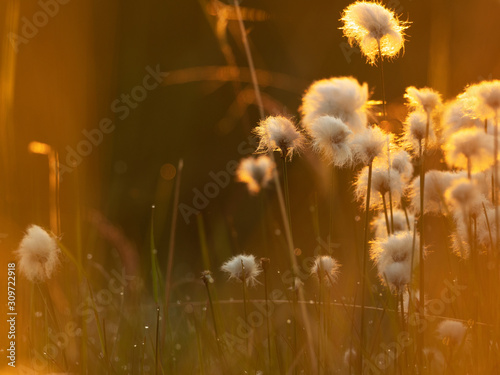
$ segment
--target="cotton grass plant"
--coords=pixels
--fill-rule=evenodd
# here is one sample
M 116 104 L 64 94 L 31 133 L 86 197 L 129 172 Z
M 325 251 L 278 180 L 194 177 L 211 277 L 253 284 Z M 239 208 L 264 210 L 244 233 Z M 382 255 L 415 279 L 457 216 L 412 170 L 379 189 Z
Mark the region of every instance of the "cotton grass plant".
M 47 285 L 41 294 L 46 305 L 42 338 L 32 345 L 37 348 L 51 336 L 50 327 L 60 329 L 50 296 L 56 289 L 56 270 L 76 270 L 83 285 L 73 297 L 86 299 L 84 306 L 88 319 L 78 340 L 88 352 L 73 360 L 66 352 L 50 358 L 52 369 L 76 370 L 78 361 L 91 371 L 103 367 L 103 373 L 207 374 L 453 374 L 496 373 L 500 365 L 500 294 L 497 286 L 500 281 L 498 179 L 498 117 L 500 109 L 500 81 L 488 81 L 466 87 L 462 93 L 446 102 L 434 89 L 410 87 L 397 95 L 408 103 L 401 129 L 393 132 L 384 125 L 387 120 L 385 88 L 382 92 L 383 115 L 371 112 L 369 85 L 353 77 L 333 77 L 314 81 L 304 93 L 297 120 L 280 115 L 267 116 L 238 2 L 234 6 L 261 118 L 251 132 L 257 139 L 254 155 L 242 157 L 235 173 L 237 202 L 232 210 L 245 217 L 242 202 L 253 202 L 259 195 L 263 208 L 257 216 L 244 221 L 247 226 L 258 220 L 263 224 L 263 236 L 240 239 L 232 216 L 225 225 L 205 225 L 202 211 L 196 216 L 203 266 L 196 277 L 177 278 L 173 254 L 176 224 L 171 227 L 166 281 L 162 276 L 157 236 L 151 219 L 149 247 L 151 258 L 150 293 L 128 287 L 121 289 L 119 302 L 101 303 L 111 290 L 100 288 L 92 275 L 98 271 L 105 284 L 111 272 L 100 264 L 74 257 L 61 241 L 37 225 L 30 226 L 16 253 L 20 274 L 35 286 Z M 358 45 L 369 64 L 380 64 L 383 85 L 383 61 L 402 55 L 408 24 L 381 3 L 359 1 L 347 7 L 342 14 L 342 29 L 350 44 Z M 294 242 L 294 231 L 314 231 L 300 216 L 292 224 L 291 206 L 304 204 L 305 199 L 288 176 L 298 177 L 295 162 L 301 158 L 314 165 L 313 171 L 323 168 L 331 173 L 328 215 L 323 215 L 322 201 L 311 208 L 316 213 L 318 234 L 327 227 L 327 249 L 309 241 Z M 347 222 L 353 222 L 361 246 L 333 247 L 334 215 Z M 357 210 L 345 212 L 333 204 L 336 191 L 346 190 Z M 426 161 L 442 155 L 438 170 L 430 170 Z M 443 279 L 448 288 L 441 292 L 430 280 Z M 346 183 L 335 177 L 344 170 L 354 177 Z M 175 184 L 174 212 L 178 211 L 179 180 Z M 252 254 L 241 253 L 241 244 L 252 244 Z M 448 264 L 433 265 L 439 252 Z M 226 245 L 222 232 L 231 233 L 232 245 Z M 133 247 L 119 236 L 118 247 Z M 127 256 L 120 256 L 121 263 L 127 264 Z M 316 185 L 309 183 L 316 198 Z M 31 321 L 30 330 L 40 326 Z

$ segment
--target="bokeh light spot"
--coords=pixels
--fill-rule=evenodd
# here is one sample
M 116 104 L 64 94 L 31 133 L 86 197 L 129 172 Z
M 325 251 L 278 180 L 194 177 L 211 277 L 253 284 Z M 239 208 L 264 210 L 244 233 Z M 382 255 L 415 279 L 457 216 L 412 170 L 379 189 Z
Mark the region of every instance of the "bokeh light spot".
M 168 181 L 171 180 L 175 177 L 176 173 L 176 167 L 169 163 L 166 163 L 161 167 L 160 172 L 161 176 L 163 179 Z

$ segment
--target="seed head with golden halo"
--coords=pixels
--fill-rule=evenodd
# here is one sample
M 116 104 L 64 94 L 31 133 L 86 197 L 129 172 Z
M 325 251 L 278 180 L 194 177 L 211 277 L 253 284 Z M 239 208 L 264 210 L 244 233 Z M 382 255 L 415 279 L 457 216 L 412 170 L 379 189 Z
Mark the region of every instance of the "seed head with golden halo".
M 370 64 L 374 64 L 380 55 L 390 58 L 397 56 L 404 45 L 405 37 L 404 30 L 409 27 L 407 22 L 400 21 L 393 11 L 389 10 L 381 4 L 376 2 L 359 1 L 350 5 L 344 9 L 341 20 L 345 25 L 341 28 L 348 39 L 351 46 L 357 43 Z

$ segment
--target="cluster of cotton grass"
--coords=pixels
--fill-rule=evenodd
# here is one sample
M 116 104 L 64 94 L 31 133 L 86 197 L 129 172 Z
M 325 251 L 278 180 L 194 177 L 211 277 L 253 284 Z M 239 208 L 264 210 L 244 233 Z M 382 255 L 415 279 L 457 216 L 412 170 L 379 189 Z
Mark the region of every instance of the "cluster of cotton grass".
M 424 266 L 427 250 L 425 215 L 444 216 L 450 230 L 450 252 L 469 263 L 455 276 L 475 290 L 463 298 L 474 308 L 456 314 L 462 321 L 445 320 L 437 327 L 436 336 L 429 334 L 416 335 L 412 349 L 414 364 L 405 365 L 448 371 L 455 366 L 450 362 L 458 350 L 469 353 L 476 366 L 483 365 L 477 347 L 474 351 L 466 343 L 467 319 L 478 322 L 483 306 L 478 296 L 479 288 L 492 288 L 498 280 L 500 237 L 496 236 L 499 225 L 498 190 L 498 117 L 500 109 L 500 81 L 489 81 L 470 86 L 455 99 L 444 103 L 439 93 L 430 88 L 408 87 L 404 96 L 407 102 L 408 113 L 401 132 L 396 134 L 382 130 L 377 123 L 387 115 L 380 116 L 378 122 L 370 109 L 368 85 L 350 77 L 335 77 L 314 82 L 304 94 L 300 110 L 302 117 L 299 127 L 283 117 L 269 117 L 261 122 L 255 133 L 261 138 L 258 152 L 279 151 L 284 160 L 290 160 L 293 153 L 309 149 L 317 153 L 332 168 L 350 168 L 357 171 L 354 183 L 354 197 L 365 211 L 365 231 L 363 257 L 360 335 L 360 352 L 366 351 L 364 311 L 366 299 L 367 257 L 369 253 L 380 280 L 396 297 L 402 327 L 406 326 L 411 312 L 426 319 L 426 270 Z M 398 55 L 403 47 L 408 22 L 402 22 L 388 9 L 377 3 L 357 2 L 346 9 L 342 17 L 344 33 L 352 44 L 358 44 L 368 61 L 373 64 Z M 425 160 L 441 154 L 449 169 L 429 170 Z M 431 346 L 433 336 L 443 340 L 450 351 L 444 353 Z M 362 371 L 365 366 L 361 354 L 356 360 L 357 372 Z M 492 269 L 494 277 L 487 282 L 479 275 Z M 480 317 L 491 316 L 491 323 L 498 323 L 499 313 L 489 313 Z M 482 334 L 476 323 L 472 332 L 477 341 Z M 313 268 L 320 275 L 320 263 L 316 262 Z M 494 293 L 493 300 L 498 301 L 498 293 Z M 435 360 L 435 364 L 428 364 L 431 357 Z M 498 346 L 498 336 L 494 345 Z
M 242 297 L 228 304 L 221 313 L 212 271 L 206 269 L 201 276 L 208 298 L 203 319 L 188 318 L 188 325 L 197 335 L 199 362 L 197 373 L 345 373 L 436 374 L 497 373 L 500 348 L 499 322 L 500 238 L 496 231 L 500 228 L 498 157 L 498 119 L 500 112 L 500 81 L 488 81 L 467 87 L 462 94 L 447 102 L 434 89 L 409 87 L 400 95 L 405 98 L 408 111 L 400 132 L 392 133 L 379 126 L 387 119 L 384 91 L 382 115 L 377 114 L 370 101 L 369 86 L 353 77 L 333 77 L 312 83 L 303 96 L 299 120 L 283 116 L 270 116 L 261 120 L 252 132 L 259 139 L 255 155 L 242 159 L 237 170 L 237 181 L 245 184 L 251 196 L 264 196 L 268 191 L 276 190 L 290 254 L 290 281 L 279 299 L 270 292 L 270 276 L 274 271 L 272 259 L 246 254 L 235 255 L 222 264 L 220 269 Z M 353 196 L 364 214 L 363 245 L 358 254 L 348 254 L 361 260 L 361 268 L 357 276 L 360 285 L 350 304 L 335 300 L 341 267 L 336 255 L 303 250 L 311 261 L 305 274 L 297 270 L 289 201 L 296 198 L 289 191 L 288 170 L 295 159 L 306 153 L 317 154 L 334 176 L 341 168 L 354 171 Z M 360 1 L 348 6 L 342 14 L 342 30 L 352 45 L 358 45 L 369 63 L 380 66 L 384 88 L 383 62 L 401 54 L 408 25 L 380 3 Z M 457 257 L 460 266 L 448 275 L 452 285 L 466 285 L 468 290 L 450 300 L 449 293 L 442 294 L 443 303 L 453 303 L 453 314 L 434 316 L 427 292 L 436 292 L 429 284 L 428 263 L 434 249 L 428 238 L 434 229 L 423 225 L 432 216 L 442 218 L 449 244 L 448 258 Z M 38 283 L 50 279 L 59 263 L 60 250 L 55 239 L 39 226 L 29 228 L 17 251 L 20 270 L 29 280 Z M 334 363 L 330 357 L 332 337 L 336 337 L 334 316 L 339 310 L 349 316 L 352 335 L 342 342 L 343 362 Z M 385 318 L 390 320 L 390 332 L 383 338 L 393 341 L 404 336 L 406 341 L 391 358 L 391 363 L 380 363 L 374 348 L 383 342 L 379 330 Z M 249 306 L 259 303 L 248 296 L 255 291 L 262 292 L 265 339 L 262 344 L 255 339 L 249 327 L 255 318 Z M 277 303 L 287 305 L 287 333 L 280 348 L 276 324 L 270 317 Z M 231 319 L 245 328 L 237 331 L 242 345 L 223 332 L 224 321 Z M 436 155 L 443 156 L 442 169 L 430 170 L 427 165 Z M 373 291 L 375 282 L 385 288 L 387 298 L 381 300 Z M 378 329 L 366 318 L 369 308 L 377 313 Z M 243 307 L 243 318 L 233 313 L 237 304 Z M 304 288 L 310 285 L 314 296 L 304 295 Z M 215 344 L 213 349 L 200 345 L 204 340 Z M 331 204 L 329 230 L 331 234 L 333 208 Z M 373 269 L 379 278 L 370 278 Z

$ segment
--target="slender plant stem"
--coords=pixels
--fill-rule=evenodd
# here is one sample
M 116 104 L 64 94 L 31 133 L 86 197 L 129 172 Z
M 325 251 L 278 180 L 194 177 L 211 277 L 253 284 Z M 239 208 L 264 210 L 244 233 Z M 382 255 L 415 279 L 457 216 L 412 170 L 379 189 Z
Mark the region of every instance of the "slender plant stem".
M 384 71 L 383 62 L 383 57 L 381 51 L 380 41 L 378 41 L 378 48 L 380 61 L 380 65 L 381 79 L 382 87 L 383 115 L 384 121 L 387 117 L 386 108 L 386 102 L 385 83 Z
M 268 272 L 267 267 L 263 267 L 264 273 L 264 286 L 265 294 L 266 316 L 266 323 L 267 335 L 268 351 L 269 371 L 271 371 L 272 365 L 271 339 L 270 319 L 269 312 L 268 287 Z
M 156 326 L 155 347 L 155 374 L 158 375 L 160 372 L 160 362 L 159 349 L 160 323 L 160 308 L 161 307 L 157 306 L 156 322 Z
M 496 191 L 496 187 L 498 183 L 498 115 L 496 115 L 494 122 L 494 164 L 493 177 L 494 179 L 492 189 L 493 202 L 495 210 L 495 226 L 497 233 L 500 226 L 500 221 L 497 192 Z M 498 234 L 496 237 L 496 252 L 497 260 L 500 250 L 500 237 Z M 498 267 L 498 261 L 497 264 Z
M 322 331 L 322 327 L 321 323 L 322 317 L 322 305 L 323 283 L 323 272 L 321 263 L 321 259 L 319 262 L 318 278 L 319 280 L 318 304 L 318 318 L 317 322 L 318 326 L 317 343 L 317 371 L 318 375 L 322 374 L 321 373 L 321 357 L 322 349 L 321 351 Z
M 234 0 L 234 3 L 240 31 L 246 56 L 248 62 L 254 90 L 256 102 L 259 109 L 260 117 L 264 119 L 264 108 L 260 90 L 257 79 L 257 77 L 252 55 L 246 32 L 244 25 L 240 7 L 239 4 L 239 0 Z
M 334 192 L 335 172 L 335 168 L 332 164 L 331 169 L 330 194 L 330 204 L 329 221 L 328 240 L 329 246 L 328 250 L 334 249 L 333 248 L 333 227 L 334 205 Z
M 390 148 L 390 140 L 388 135 L 387 137 L 387 148 L 388 168 L 388 172 L 389 186 L 388 193 L 389 197 L 390 217 L 390 233 L 394 233 L 394 228 L 393 207 L 392 197 L 391 182 L 391 169 Z
M 420 305 L 420 317 L 424 317 L 425 301 L 425 284 L 424 247 L 425 240 L 424 231 L 424 204 L 425 182 L 425 153 L 428 145 L 430 122 L 430 113 L 427 112 L 426 130 L 425 137 L 425 143 L 423 146 L 421 139 L 419 142 L 420 166 L 420 212 L 419 225 L 420 229 L 419 252 L 419 265 L 420 269 L 419 288 L 420 293 L 419 297 Z M 417 356 L 420 367 L 422 369 L 422 359 L 425 336 L 424 330 L 420 330 L 419 339 L 419 344 Z
M 245 30 L 242 17 L 241 10 L 239 6 L 238 0 L 234 0 L 235 9 L 246 55 L 251 75 L 252 82 L 261 119 L 264 119 L 264 109 L 252 55 L 251 51 Z M 284 222 L 284 226 L 287 242 L 292 274 L 292 278 L 294 278 L 298 270 L 298 266 L 294 250 L 293 238 L 291 230 L 291 226 L 288 221 L 286 215 L 286 210 L 279 178 L 277 173 L 273 173 L 273 179 L 275 184 L 282 218 Z M 315 355 L 314 350 L 314 344 L 309 320 L 305 306 L 301 304 L 300 308 L 307 339 L 310 358 L 313 367 L 316 363 L 314 359 Z M 272 161 L 275 162 L 274 154 L 270 151 L 269 155 Z M 303 293 L 301 289 L 298 292 L 301 298 Z
M 386 203 L 385 194 L 381 193 L 382 200 L 385 219 L 386 225 L 387 235 L 390 236 L 391 232 L 389 220 L 388 216 Z
M 284 156 L 281 158 L 282 160 L 283 182 L 285 199 L 286 208 L 289 226 L 292 227 L 291 224 L 291 214 L 290 203 L 289 188 L 288 175 L 286 157 Z
M 363 370 L 363 358 L 365 350 L 365 336 L 364 338 L 365 330 L 365 304 L 367 284 L 368 280 L 367 271 L 368 245 L 369 234 L 370 230 L 369 226 L 370 222 L 370 203 L 371 193 L 372 171 L 373 164 L 371 161 L 368 167 L 368 179 L 366 199 L 365 210 L 365 217 L 364 238 L 362 260 L 361 294 L 361 303 L 360 334 L 360 349 L 358 359 L 358 373 L 361 374 Z
M 243 260 L 241 260 L 242 273 L 243 277 L 242 283 L 243 291 L 243 300 L 244 314 L 244 318 L 245 324 L 248 324 L 247 301 L 246 280 L 246 271 L 244 265 Z M 246 339 L 247 343 L 247 354 L 249 354 L 250 350 L 249 338 L 248 335 Z

